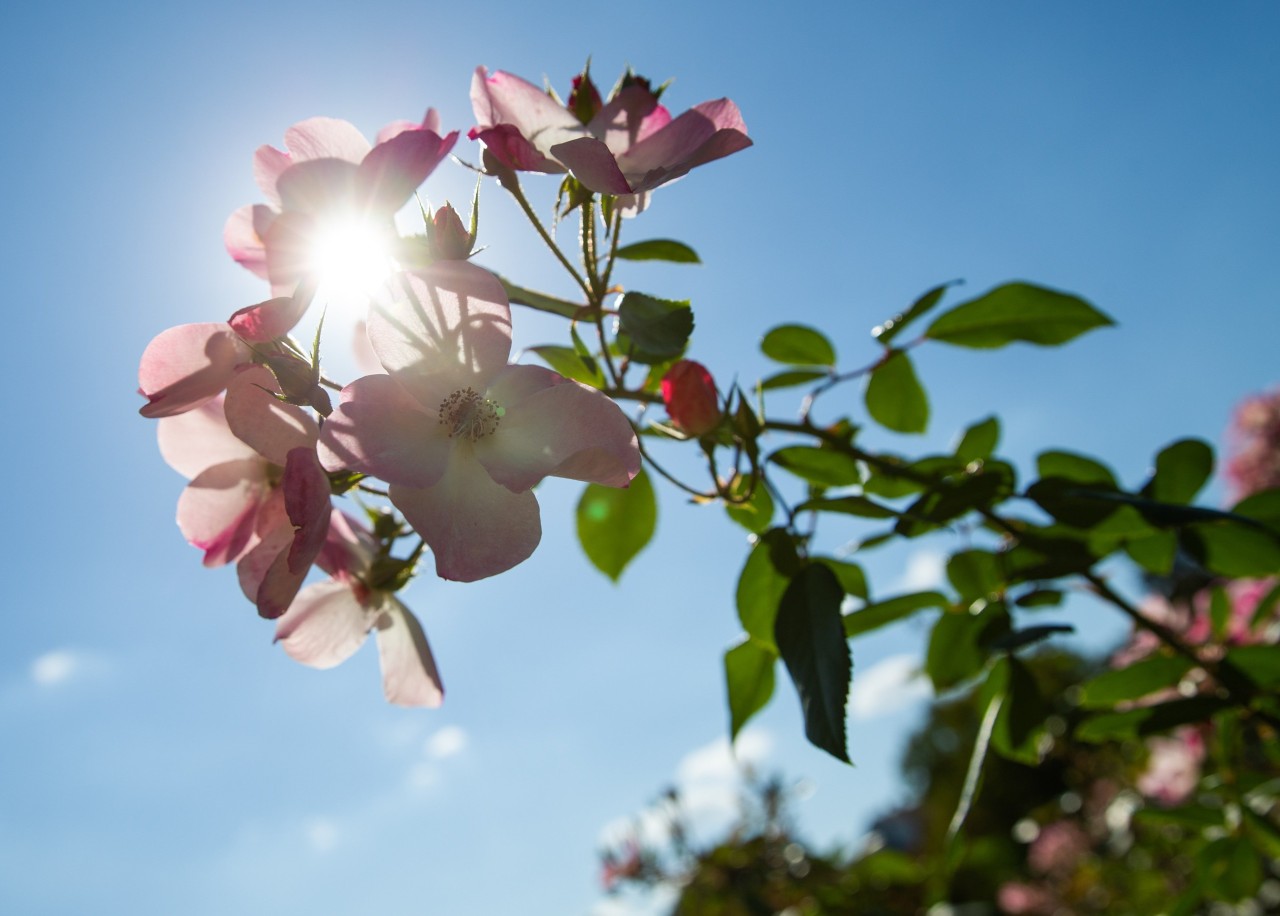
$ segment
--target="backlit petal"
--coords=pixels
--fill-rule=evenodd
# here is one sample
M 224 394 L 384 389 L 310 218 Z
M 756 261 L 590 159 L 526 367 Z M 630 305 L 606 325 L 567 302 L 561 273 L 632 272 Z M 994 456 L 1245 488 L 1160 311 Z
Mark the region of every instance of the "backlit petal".
M 385 595 L 382 608 L 376 619 L 376 636 L 385 697 L 392 704 L 411 707 L 438 707 L 443 703 L 444 689 L 439 672 L 423 629 L 413 614 L 393 596 Z
M 295 163 L 322 158 L 334 158 L 355 164 L 360 162 L 370 151 L 370 144 L 355 126 L 344 120 L 324 117 L 314 117 L 295 124 L 285 132 L 285 143 Z
M 346 660 L 363 644 L 372 625 L 373 615 L 364 608 L 346 583 L 331 580 L 308 586 L 299 593 L 285 614 L 277 619 L 275 637 L 289 656 L 302 663 L 320 669 L 331 668 Z
M 271 463 L 283 467 L 290 450 L 302 446 L 314 446 L 318 433 L 317 424 L 303 408 L 279 401 L 272 395 L 280 390 L 273 374 L 264 366 L 256 365 L 242 369 L 231 381 L 225 401 L 225 413 L 228 426 L 235 435 Z
M 215 398 L 191 410 L 175 416 L 161 418 L 157 424 L 157 439 L 162 456 L 169 465 L 188 479 L 194 478 L 205 469 L 224 462 L 243 459 L 258 459 L 257 453 L 233 434 L 225 419 L 222 399 Z
M 252 542 L 255 532 L 258 510 L 267 488 L 264 465 L 260 459 L 243 459 L 214 465 L 198 474 L 184 490 L 178 501 L 177 520 L 180 531 L 189 542 L 205 552 L 205 566 L 222 565 L 242 555 Z
M 149 343 L 142 356 L 139 368 L 139 391 L 149 402 L 138 411 L 144 416 L 154 418 L 179 414 L 208 401 L 226 388 L 238 366 L 251 360 L 251 351 L 226 323 L 201 323 L 181 325 L 162 332 Z

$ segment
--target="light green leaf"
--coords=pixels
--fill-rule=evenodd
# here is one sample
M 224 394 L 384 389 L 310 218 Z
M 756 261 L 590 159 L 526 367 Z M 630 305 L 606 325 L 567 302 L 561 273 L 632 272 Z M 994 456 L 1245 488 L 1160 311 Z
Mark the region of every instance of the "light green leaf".
M 616 250 L 616 256 L 621 259 L 635 261 L 658 260 L 679 263 L 701 263 L 699 257 L 691 247 L 675 240 L 665 239 L 651 239 L 637 242 L 622 246 Z
M 917 377 L 909 357 L 902 351 L 891 351 L 886 359 L 872 371 L 865 393 L 866 407 L 872 418 L 886 428 L 903 433 L 922 433 L 926 430 L 929 414 L 927 396 Z
M 1011 283 L 995 288 L 983 296 L 956 306 L 935 319 L 926 332 L 926 337 L 955 345 L 973 348 L 998 348 L 1016 340 L 1046 346 L 1062 344 L 1092 329 L 1113 324 L 1111 319 L 1078 297 L 1026 283 Z
M 834 347 L 825 335 L 813 328 L 797 324 L 785 324 L 771 329 L 764 337 L 760 345 L 762 352 L 772 360 L 785 364 L 807 366 L 833 366 L 837 360 Z
M 1150 496 L 1157 501 L 1168 503 L 1189 504 L 1212 475 L 1215 454 L 1209 445 L 1199 439 L 1184 439 L 1173 443 L 1162 450 L 1156 457 L 1155 474 L 1151 482 Z
M 992 455 L 998 443 L 1000 434 L 1000 422 L 996 416 L 991 416 L 967 428 L 955 450 L 956 457 L 966 464 L 976 460 L 985 460 Z
M 577 506 L 577 532 L 585 554 L 598 569 L 615 581 L 634 557 L 647 545 L 655 532 L 657 507 L 653 489 L 646 472 L 642 468 L 626 489 L 588 484 Z
M 803 479 L 820 486 L 846 486 L 861 483 L 861 472 L 857 462 L 846 454 L 832 450 L 806 446 L 790 446 L 773 453 L 768 459 Z
M 775 666 L 777 657 L 770 648 L 753 639 L 748 639 L 727 651 L 724 658 L 727 695 L 730 713 L 731 741 L 735 738 L 744 725 L 769 702 L 775 687 Z
M 872 334 L 882 345 L 889 346 L 893 339 L 908 325 L 934 308 L 950 286 L 957 284 L 961 281 L 953 281 L 933 288 L 923 294 L 904 312 L 884 322 L 872 330 Z
M 950 604 L 945 595 L 935 590 L 898 596 L 887 600 L 866 605 L 844 616 L 843 620 L 845 636 L 851 638 L 906 618 L 925 608 L 946 608 Z
M 1140 699 L 1158 691 L 1173 687 L 1195 666 L 1191 661 L 1181 656 L 1152 655 L 1123 667 L 1100 674 L 1084 683 L 1081 704 L 1087 708 L 1110 708 L 1121 702 Z

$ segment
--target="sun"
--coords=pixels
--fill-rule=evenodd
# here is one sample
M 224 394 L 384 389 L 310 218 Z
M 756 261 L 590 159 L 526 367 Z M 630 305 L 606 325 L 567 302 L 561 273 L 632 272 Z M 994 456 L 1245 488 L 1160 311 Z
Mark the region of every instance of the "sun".
M 316 299 L 330 309 L 363 315 L 370 300 L 399 268 L 393 255 L 395 231 L 388 225 L 349 215 L 327 220 L 318 228 L 310 243 L 309 271 L 317 280 Z

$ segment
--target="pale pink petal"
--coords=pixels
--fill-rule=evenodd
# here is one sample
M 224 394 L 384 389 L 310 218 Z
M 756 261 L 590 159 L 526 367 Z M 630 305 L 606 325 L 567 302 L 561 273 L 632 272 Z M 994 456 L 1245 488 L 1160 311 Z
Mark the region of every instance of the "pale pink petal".
M 300 572 L 296 572 L 291 568 L 289 560 L 290 552 L 288 545 L 277 551 L 263 574 L 253 599 L 260 617 L 270 620 L 278 618 L 284 614 L 297 596 L 309 568 L 309 564 Z M 265 550 L 266 540 L 255 547 L 254 551 Z
M 752 145 L 736 105 L 728 99 L 721 99 L 696 106 L 617 157 L 617 163 L 635 192 L 646 191 L 683 175 L 696 166 L 723 157 Z
M 270 224 L 275 215 L 270 208 L 260 205 L 246 205 L 233 212 L 224 226 L 223 236 L 225 248 L 235 261 L 261 278 L 268 279 L 265 244 L 258 230 Z
M 596 115 L 587 126 L 590 133 L 604 142 L 612 153 L 620 154 L 670 122 L 671 118 L 670 112 L 657 101 L 657 97 L 644 85 L 635 83 L 620 90 Z
M 391 216 L 412 197 L 415 190 L 450 152 L 459 136 L 455 130 L 443 138 L 433 131 L 423 130 L 413 130 L 403 132 L 377 145 L 360 164 L 357 177 L 357 190 L 363 211 L 371 214 Z
M 202 404 L 224 390 L 238 366 L 251 360 L 251 351 L 225 322 L 180 325 L 162 332 L 149 343 L 142 356 L 139 369 L 139 391 L 149 402 L 138 411 L 144 416 L 154 418 L 179 414 Z
M 231 317 L 228 323 L 243 340 L 252 343 L 266 343 L 286 334 L 299 322 L 309 303 L 301 297 L 286 296 L 273 298 L 238 310 Z
M 332 576 L 350 582 L 352 577 L 364 575 L 368 571 L 378 545 L 368 528 L 341 510 L 334 508 L 331 512 L 328 530 L 324 544 L 316 558 L 316 565 Z
M 473 581 L 505 571 L 526 559 L 536 547 L 541 537 L 539 510 L 532 492 L 515 493 L 493 481 L 464 441 L 454 448 L 447 471 L 435 486 L 423 489 L 390 486 L 391 501 L 434 552 L 437 572 L 443 579 Z
M 281 484 L 287 513 L 291 522 L 297 529 L 290 548 L 288 562 L 290 572 L 305 574 L 315 560 L 327 538 L 331 508 L 331 489 L 328 477 L 319 463 L 314 446 L 293 448 L 288 454 Z
M 363 644 L 372 625 L 372 616 L 360 603 L 346 583 L 331 580 L 308 586 L 300 592 L 285 614 L 277 619 L 275 637 L 289 656 L 302 663 L 320 669 L 331 668 L 346 660 Z
M 391 377 L 382 375 L 359 378 L 343 389 L 339 406 L 325 422 L 320 436 L 319 453 L 322 466 L 331 471 L 348 469 L 375 476 L 388 482 L 412 486 L 431 486 L 443 475 L 452 445 L 435 412 L 426 410 Z
M 341 159 L 323 158 L 297 163 L 283 173 L 276 183 L 285 212 L 301 212 L 315 215 L 358 211 L 358 165 Z
M 285 134 L 285 143 L 295 163 L 324 158 L 344 160 L 353 164 L 358 163 L 370 152 L 370 144 L 355 126 L 344 120 L 322 117 L 315 117 L 293 125 Z
M 298 282 L 313 270 L 316 255 L 315 244 L 319 231 L 316 220 L 308 214 L 291 212 L 282 215 L 273 221 L 263 237 L 265 248 L 268 275 L 275 295 L 294 295 Z M 298 295 L 298 299 L 309 303 L 310 296 Z
M 527 490 L 549 475 L 589 481 L 611 486 L 626 486 L 639 470 L 640 458 L 634 430 L 620 408 L 604 394 L 538 366 L 511 366 L 504 375 L 517 375 L 527 390 L 540 379 L 541 389 L 511 404 L 498 401 L 506 411 L 494 433 L 475 442 L 474 453 L 494 481 L 514 491 Z M 495 384 L 491 392 L 512 384 L 505 379 L 506 385 Z
M 303 408 L 281 402 L 272 395 L 281 390 L 273 374 L 265 366 L 255 365 L 242 370 L 231 380 L 225 401 L 226 423 L 234 434 L 269 462 L 284 467 L 289 450 L 299 447 L 313 447 L 318 435 L 317 424 Z
M 400 273 L 388 285 L 388 291 L 371 309 L 368 326 L 369 340 L 383 367 L 427 408 L 436 409 L 452 392 L 469 387 L 481 392 L 492 378 L 505 367 L 511 346 L 510 304 L 500 281 L 493 274 L 465 261 L 440 261 L 420 271 Z
M 511 124 L 540 152 L 547 154 L 554 145 L 586 134 L 586 130 L 577 117 L 536 86 L 514 75 L 500 71 L 486 76 L 484 67 L 479 67 L 473 77 L 471 95 L 473 111 L 481 130 L 503 124 Z
M 191 410 L 175 416 L 161 418 L 157 424 L 157 436 L 161 455 L 169 465 L 188 479 L 193 478 L 209 467 L 229 461 L 258 458 L 257 453 L 234 435 L 228 426 L 224 415 L 222 398 L 215 398 Z
M 386 371 L 379 361 L 368 338 L 367 322 L 362 319 L 357 322 L 354 329 L 352 345 L 353 358 L 358 369 L 362 375 L 382 374 Z
M 531 171 L 555 174 L 565 172 L 564 166 L 543 153 L 512 124 L 500 124 L 487 128 L 473 128 L 467 133 L 470 139 L 480 141 L 501 163 L 509 168 L 524 171 Z
M 294 530 L 285 509 L 283 495 L 278 488 L 264 494 L 258 510 L 253 541 L 249 549 L 240 558 L 237 564 L 237 576 L 242 591 L 249 600 L 256 603 L 260 588 L 270 569 L 287 551 L 294 537 Z
M 250 544 L 255 532 L 258 510 L 267 488 L 264 463 L 257 459 L 242 459 L 214 465 L 199 473 L 184 490 L 178 502 L 177 521 L 180 531 L 189 542 L 205 552 L 204 565 L 209 566 L 222 565 L 239 557 Z
M 293 160 L 289 154 L 268 145 L 263 145 L 257 149 L 254 156 L 253 169 L 255 180 L 265 197 L 278 209 L 281 205 L 280 197 L 277 188 L 277 182 L 281 174 L 291 166 Z
M 630 194 L 633 190 L 619 167 L 614 155 L 603 142 L 592 137 L 581 137 L 552 147 L 551 153 L 572 172 L 575 178 L 592 191 L 611 194 Z
M 386 595 L 375 623 L 385 698 L 393 704 L 411 707 L 438 707 L 443 703 L 444 690 L 441 678 L 423 629 L 413 614 L 393 596 Z
M 410 130 L 425 130 L 440 134 L 440 117 L 438 111 L 433 108 L 429 108 L 420 124 L 403 119 L 392 122 L 378 132 L 375 143 L 380 144 L 403 132 Z

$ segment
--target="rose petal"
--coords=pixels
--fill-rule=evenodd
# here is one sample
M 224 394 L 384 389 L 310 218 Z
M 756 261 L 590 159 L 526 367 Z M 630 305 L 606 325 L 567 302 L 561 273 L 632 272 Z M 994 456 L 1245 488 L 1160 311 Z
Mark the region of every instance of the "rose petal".
M 426 130 L 413 130 L 403 132 L 377 145 L 360 164 L 357 177 L 357 190 L 364 213 L 391 216 L 411 198 L 415 190 L 448 154 L 456 143 L 458 134 L 455 130 L 443 138 L 434 132 Z
M 381 613 L 376 617 L 375 628 L 385 698 L 393 704 L 411 707 L 438 707 L 443 703 L 444 690 L 437 666 L 424 632 L 416 617 L 394 596 L 384 595 Z
M 513 169 L 549 173 L 562 173 L 566 170 L 563 165 L 538 150 L 534 144 L 522 135 L 516 126 L 508 124 L 500 124 L 487 128 L 473 128 L 467 133 L 470 139 L 480 141 L 498 160 L 501 164 Z
M 510 304 L 500 281 L 492 274 L 465 261 L 440 261 L 418 272 L 397 274 L 370 313 L 368 328 L 369 340 L 383 367 L 427 408 L 434 409 L 452 392 L 469 387 L 482 392 L 493 377 L 505 367 L 511 346 Z
M 293 161 L 290 155 L 269 145 L 263 145 L 254 152 L 253 170 L 255 181 L 266 198 L 278 209 L 281 203 L 276 185 L 280 175 L 291 166 Z
M 266 343 L 286 334 L 299 322 L 309 303 L 301 297 L 277 297 L 237 310 L 227 322 L 243 340 L 253 343 Z
M 255 532 L 258 512 L 267 488 L 264 463 L 256 458 L 224 462 L 205 469 L 193 479 L 180 496 L 177 509 L 177 523 L 182 534 L 191 544 L 205 551 L 204 565 L 218 566 L 239 558 L 250 545 Z
M 290 657 L 304 664 L 321 669 L 331 668 L 346 660 L 364 643 L 374 618 L 359 602 L 347 583 L 331 580 L 308 586 L 300 592 L 285 614 L 277 619 L 275 637 Z
M 268 279 L 265 245 L 258 229 L 271 223 L 275 215 L 270 208 L 260 205 L 246 205 L 233 212 L 224 225 L 223 239 L 225 248 L 235 261 L 261 278 Z
M 250 361 L 251 351 L 226 323 L 202 323 L 176 326 L 158 334 L 146 347 L 139 366 L 139 391 L 149 402 L 138 411 L 144 416 L 153 418 L 176 415 L 206 402 L 224 390 L 239 365 Z
M 193 478 L 209 467 L 229 461 L 258 458 L 257 453 L 233 434 L 225 419 L 222 399 L 214 398 L 195 408 L 179 415 L 161 418 L 157 424 L 157 438 L 162 457 L 169 465 L 188 479 Z
M 375 143 L 380 144 L 407 130 L 425 130 L 440 134 L 440 117 L 438 111 L 433 108 L 427 108 L 423 121 L 419 124 L 406 120 L 395 120 L 378 132 Z
M 592 137 L 581 137 L 568 142 L 558 144 L 551 149 L 552 154 L 572 172 L 575 178 L 592 191 L 611 194 L 628 194 L 634 191 L 619 168 L 614 155 L 603 142 Z
M 699 104 L 617 157 L 618 166 L 636 192 L 649 190 L 683 175 L 696 166 L 723 157 L 752 145 L 736 105 L 727 98 Z
M 484 67 L 479 67 L 474 75 L 471 90 L 471 99 L 476 119 L 481 130 L 504 124 L 511 124 L 539 151 L 546 155 L 554 145 L 586 134 L 586 130 L 577 117 L 536 86 L 514 75 L 500 71 L 487 76 Z
M 295 124 L 285 134 L 285 143 L 295 163 L 324 158 L 331 158 L 357 164 L 370 152 L 370 144 L 355 126 L 344 120 L 324 117 L 314 117 Z
M 331 471 L 349 469 L 408 486 L 432 486 L 444 474 L 452 442 L 442 428 L 435 412 L 426 410 L 391 377 L 383 375 L 359 378 L 343 389 L 339 406 L 325 422 L 319 442 L 319 455 L 322 466 Z
M 646 86 L 636 83 L 621 89 L 591 120 L 587 127 L 591 135 L 604 142 L 612 153 L 619 154 L 668 124 L 671 120 L 670 112 L 658 102 L 657 98 Z
M 420 489 L 392 485 L 389 490 L 391 501 L 434 552 L 437 572 L 442 578 L 460 581 L 474 581 L 510 569 L 531 555 L 542 535 L 537 501 L 531 492 L 515 493 L 493 481 L 464 442 L 453 449 L 448 468 L 436 485 Z
M 303 408 L 281 402 L 272 395 L 281 390 L 273 374 L 265 366 L 255 365 L 242 370 L 231 380 L 225 402 L 226 421 L 232 432 L 266 460 L 278 466 L 284 466 L 289 451 L 298 447 L 313 447 L 318 437 L 317 424 Z
M 495 433 L 475 441 L 474 454 L 494 481 L 516 492 L 529 489 L 546 476 L 561 476 L 615 486 L 626 486 L 639 470 L 640 458 L 634 430 L 618 406 L 599 391 L 566 379 L 539 366 L 511 366 L 503 376 L 518 375 L 527 391 L 540 379 L 542 388 L 511 404 L 498 401 L 506 410 Z M 512 386 L 506 377 L 490 391 Z
M 343 511 L 333 508 L 331 512 L 329 525 L 325 540 L 315 560 L 316 565 L 330 575 L 344 580 L 352 576 L 361 576 L 368 571 L 378 545 L 366 527 Z
M 297 163 L 283 173 L 276 183 L 285 212 L 302 213 L 317 215 L 346 211 L 359 212 L 358 167 L 355 163 L 333 158 L 322 158 Z
M 293 448 L 288 453 L 281 485 L 287 513 L 291 522 L 297 529 L 290 548 L 288 562 L 290 572 L 305 575 L 326 541 L 331 513 L 331 490 L 328 477 L 319 463 L 314 446 Z

